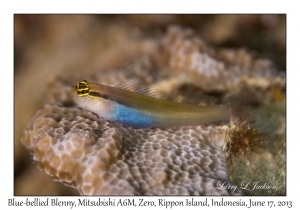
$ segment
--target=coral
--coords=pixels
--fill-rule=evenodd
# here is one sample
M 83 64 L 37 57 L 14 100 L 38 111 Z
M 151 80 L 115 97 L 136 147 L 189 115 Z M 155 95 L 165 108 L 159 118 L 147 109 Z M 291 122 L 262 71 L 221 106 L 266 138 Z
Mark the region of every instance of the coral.
M 38 163 L 38 167 L 56 180 L 77 188 L 81 194 L 87 195 L 91 194 L 124 195 L 148 195 L 153 194 L 157 195 L 200 194 L 229 194 L 225 191 L 212 189 L 211 191 L 204 186 L 206 182 L 227 181 L 224 153 L 219 147 L 210 141 L 214 138 L 221 140 L 224 135 L 213 137 L 208 133 L 220 133 L 220 131 L 210 126 L 206 127 L 200 126 L 177 129 L 167 128 L 161 129 L 157 128 L 148 130 L 118 127 L 101 119 L 87 111 L 75 108 L 68 108 L 53 104 L 46 107 L 37 113 L 37 118 L 33 120 L 32 131 L 27 133 L 28 136 L 23 139 L 23 143 L 33 155 L 33 159 Z
M 65 82 L 58 79 L 52 81 L 49 86 L 50 88 L 44 109 L 38 111 L 25 132 L 22 142 L 38 164 L 39 169 L 52 176 L 54 180 L 62 182 L 66 185 L 76 187 L 80 193 L 85 195 L 89 194 L 148 195 L 176 195 L 180 194 L 189 195 L 237 194 L 239 193 L 213 188 L 206 188 L 207 182 L 216 185 L 218 181 L 228 181 L 224 154 L 221 148 L 225 133 L 223 129 L 218 129 L 213 126 L 198 126 L 174 128 L 136 129 L 110 123 L 88 111 L 77 108 L 73 101 L 71 87 Z M 101 72 L 101 80 L 111 77 L 112 71 Z M 118 75 L 117 69 L 114 75 Z
M 96 83 L 106 84 L 113 86 L 128 80 L 137 80 L 169 95 L 179 91 L 188 92 L 192 89 L 195 96 L 199 92 L 216 93 L 221 101 L 243 85 L 252 90 L 259 89 L 261 93 L 273 83 L 283 87 L 285 83 L 284 76 L 279 75 L 270 61 L 254 58 L 252 54 L 242 50 L 214 49 L 206 44 L 190 30 L 177 27 L 171 27 L 161 41 L 161 48 L 157 46 L 152 49 L 162 49 L 156 56 L 150 54 L 138 59 L 124 69 L 111 69 L 87 75 L 64 79 L 56 78 L 49 82 L 47 94 L 44 100 L 44 107 L 38 111 L 28 125 L 21 140 L 23 144 L 33 156 L 33 160 L 37 162 L 39 168 L 55 180 L 78 189 L 79 193 L 83 195 L 240 195 L 243 191 L 227 189 L 218 189 L 217 185 L 221 182 L 231 186 L 227 173 L 226 156 L 222 149 L 228 125 L 217 127 L 213 125 L 202 125 L 186 127 L 143 129 L 134 129 L 109 122 L 88 111 L 78 108 L 73 101 L 72 89 L 75 84 L 83 79 Z M 211 183 L 215 187 L 207 187 Z
M 192 81 L 198 86 L 204 89 L 215 89 L 217 85 L 222 87 L 238 83 L 241 79 L 250 78 L 258 81 L 272 78 L 277 76 L 277 72 L 275 66 L 268 60 L 258 58 L 244 49 L 231 50 L 233 49 L 216 49 L 211 47 L 198 37 L 197 37 L 193 31 L 188 29 L 183 30 L 179 27 L 171 27 L 162 41 L 162 47 L 164 52 L 164 56 L 161 62 L 165 62 L 167 66 L 172 70 L 174 75 L 185 77 L 187 81 L 191 82 Z

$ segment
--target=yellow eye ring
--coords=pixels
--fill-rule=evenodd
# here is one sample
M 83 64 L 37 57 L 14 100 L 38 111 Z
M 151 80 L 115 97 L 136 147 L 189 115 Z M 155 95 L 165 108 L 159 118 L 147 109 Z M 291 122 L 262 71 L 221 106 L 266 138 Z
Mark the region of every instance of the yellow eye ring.
M 77 84 L 76 85 L 73 90 L 73 92 L 76 92 L 78 96 L 84 97 L 82 96 L 88 96 L 91 89 L 88 82 L 85 80 L 83 80 L 83 81 Z

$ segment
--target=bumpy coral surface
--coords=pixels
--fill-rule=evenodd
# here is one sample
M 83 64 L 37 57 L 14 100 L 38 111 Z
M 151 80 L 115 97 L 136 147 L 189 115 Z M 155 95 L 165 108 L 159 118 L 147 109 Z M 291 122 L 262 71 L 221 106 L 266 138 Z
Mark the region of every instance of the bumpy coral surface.
M 242 87 L 257 91 L 267 90 L 271 85 L 284 86 L 285 82 L 284 76 L 279 76 L 271 62 L 257 58 L 243 50 L 214 49 L 206 44 L 189 29 L 184 29 L 177 27 L 171 27 L 161 41 L 159 45 L 152 48 L 157 50 L 156 54 L 149 54 L 136 60 L 124 69 L 112 69 L 70 79 L 53 79 L 49 84 L 49 89 L 44 101 L 44 107 L 38 111 L 28 125 L 21 140 L 23 144 L 33 156 L 33 160 L 37 162 L 39 168 L 55 180 L 77 189 L 81 195 L 239 195 L 244 193 L 239 189 L 233 190 L 231 181 L 227 173 L 226 156 L 222 149 L 229 124 L 218 127 L 214 125 L 202 125 L 185 127 L 144 129 L 136 129 L 109 122 L 88 111 L 78 108 L 73 100 L 72 89 L 74 85 L 83 79 L 94 82 L 113 86 L 128 80 L 137 80 L 162 92 L 167 96 L 180 92 L 198 95 L 199 92 L 209 93 L 218 97 L 220 101 Z M 219 183 L 224 183 L 228 187 L 221 188 Z M 233 153 L 226 150 L 229 157 Z
M 174 74 L 186 77 L 189 82 L 193 81 L 198 86 L 204 89 L 212 89 L 218 86 L 222 87 L 234 84 L 245 77 L 260 80 L 273 77 L 276 75 L 276 69 L 270 61 L 258 58 L 244 49 L 233 50 L 229 49 L 215 49 L 211 47 L 195 35 L 192 30 L 186 30 L 182 31 L 177 27 L 173 27 L 169 29 L 167 34 L 162 41 L 162 45 L 164 50 L 164 62 L 166 62 L 170 69 L 172 69 Z
M 28 137 L 24 137 L 23 144 L 33 153 L 33 159 L 38 163 L 38 167 L 56 180 L 77 188 L 81 194 L 132 195 L 148 195 L 153 194 L 158 195 L 183 194 L 187 195 L 192 194 L 196 195 L 203 194 L 228 194 L 227 191 L 206 188 L 206 184 L 210 182 L 216 184 L 216 180 L 227 181 L 225 158 L 221 149 L 212 140 L 220 140 L 225 137 L 216 128 L 199 126 L 176 129 L 169 128 L 145 129 L 135 129 L 116 126 L 101 119 L 87 111 L 74 108 L 67 108 L 56 105 L 49 105 L 37 113 L 37 117 L 32 126 L 33 130 L 27 133 Z M 214 138 L 212 133 L 216 133 Z

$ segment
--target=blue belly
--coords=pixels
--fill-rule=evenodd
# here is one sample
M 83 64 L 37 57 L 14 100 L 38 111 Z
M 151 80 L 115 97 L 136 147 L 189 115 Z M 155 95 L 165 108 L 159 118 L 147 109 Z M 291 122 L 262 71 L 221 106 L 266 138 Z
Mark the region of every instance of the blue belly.
M 116 104 L 114 108 L 114 115 L 115 121 L 124 125 L 139 128 L 145 128 L 153 126 L 154 122 L 153 117 L 143 112 L 123 105 L 117 104 Z

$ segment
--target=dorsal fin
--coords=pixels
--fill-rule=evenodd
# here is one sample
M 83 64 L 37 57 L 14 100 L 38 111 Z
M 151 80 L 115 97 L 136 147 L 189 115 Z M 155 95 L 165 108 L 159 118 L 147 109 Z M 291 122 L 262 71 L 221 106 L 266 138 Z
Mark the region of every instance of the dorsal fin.
M 196 105 L 206 106 L 211 105 L 216 105 L 217 103 L 217 99 L 214 97 L 201 94 L 197 93 L 196 94 L 194 93 L 175 93 L 177 94 L 173 94 L 167 99 L 173 102 L 179 103 L 183 103 L 187 104 Z
M 115 87 L 144 95 L 158 99 L 171 101 L 177 103 L 182 103 L 194 105 L 203 105 L 201 106 L 216 105 L 218 100 L 214 97 L 193 92 L 192 93 L 188 93 L 185 91 L 180 91 L 180 93 L 174 93 L 167 97 L 162 93 L 153 88 L 144 85 L 140 82 L 136 80 L 132 80 L 134 81 L 125 82 L 120 84 L 116 86 Z
M 164 99 L 163 94 L 158 91 L 155 89 L 142 84 L 142 83 L 136 80 L 132 80 L 134 81 L 125 82 L 120 84 L 114 87 L 126 90 L 140 94 L 155 98 L 160 99 Z
M 130 91 L 135 92 L 135 90 L 139 88 L 141 83 L 140 82 L 136 80 L 134 80 L 130 81 L 121 83 L 114 87 Z

